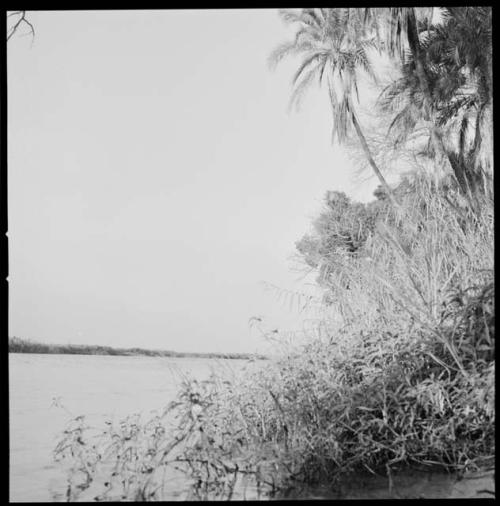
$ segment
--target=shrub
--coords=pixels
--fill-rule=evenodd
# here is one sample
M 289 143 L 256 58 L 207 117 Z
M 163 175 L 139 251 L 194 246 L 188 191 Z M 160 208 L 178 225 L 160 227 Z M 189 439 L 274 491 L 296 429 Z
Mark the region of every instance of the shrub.
M 147 423 L 126 421 L 119 429 L 112 426 L 99 436 L 106 444 L 100 449 L 82 436 L 86 431 L 81 424 L 68 431 L 56 452 L 58 456 L 71 455 L 68 495 L 97 483 L 96 475 L 106 480 L 98 498 L 158 499 L 168 492 L 168 484 L 160 479 L 165 468 L 175 465 L 191 478 L 192 498 L 233 498 L 247 479 L 259 491 L 267 494 L 303 483 L 333 483 L 351 472 L 390 473 L 406 466 L 434 466 L 454 472 L 475 469 L 495 459 L 494 356 L 495 347 L 492 201 L 484 196 L 479 212 L 472 210 L 454 189 L 441 190 L 427 178 L 415 178 L 412 191 L 405 194 L 403 210 L 382 213 L 355 255 L 336 250 L 327 255 L 317 251 L 316 268 L 330 301 L 320 324 L 323 338 L 311 338 L 307 344 L 229 382 L 216 377 L 202 383 L 186 381 L 177 399 L 161 417 Z M 343 220 L 342 215 L 325 215 L 323 231 L 332 231 L 328 219 Z M 166 418 L 172 417 L 172 426 L 167 428 Z M 71 481 L 79 473 L 80 485 Z M 339 325 L 337 314 L 343 315 Z

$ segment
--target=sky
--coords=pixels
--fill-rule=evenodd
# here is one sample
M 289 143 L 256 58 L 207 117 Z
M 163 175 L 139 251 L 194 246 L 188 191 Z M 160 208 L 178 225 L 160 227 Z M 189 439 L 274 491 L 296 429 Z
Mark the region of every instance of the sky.
M 9 335 L 53 343 L 90 344 L 209 352 L 266 352 L 269 344 L 248 319 L 259 315 L 269 327 L 294 330 L 304 316 L 289 308 L 266 283 L 283 290 L 298 291 L 309 289 L 294 259 L 296 241 L 309 231 L 327 190 L 344 191 L 356 200 L 369 201 L 378 181 L 360 179 L 343 150 L 331 144 L 331 119 L 326 90 L 311 90 L 299 111 L 288 111 L 294 61 L 270 71 L 266 60 L 276 45 L 293 36 L 275 10 L 28 11 L 28 18 L 35 28 L 35 39 L 18 33 L 8 42 L 8 226 L 9 248 Z

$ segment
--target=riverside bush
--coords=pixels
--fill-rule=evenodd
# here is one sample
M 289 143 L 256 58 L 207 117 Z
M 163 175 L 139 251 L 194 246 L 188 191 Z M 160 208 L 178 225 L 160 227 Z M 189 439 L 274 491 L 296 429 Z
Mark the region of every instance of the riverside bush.
M 82 491 L 103 489 L 93 496 L 102 499 L 161 499 L 169 485 L 164 469 L 175 467 L 190 477 L 192 499 L 230 498 L 250 481 L 259 493 L 269 493 L 292 486 L 325 482 L 334 483 L 351 472 L 390 473 L 408 466 L 426 466 L 462 472 L 493 463 L 495 451 L 494 360 L 495 340 L 492 199 L 483 195 L 479 213 L 466 206 L 452 188 L 441 193 L 428 178 L 415 178 L 413 191 L 406 194 L 403 211 L 386 210 L 355 255 L 337 254 L 317 258 L 317 268 L 330 301 L 327 311 L 338 311 L 344 316 L 341 327 L 326 316 L 317 324 L 328 329 L 327 337 L 311 339 L 307 344 L 227 382 L 214 375 L 206 382 L 185 381 L 177 398 L 159 417 L 142 424 L 137 417 L 96 435 L 101 445 L 95 444 L 80 419 L 64 436 L 55 453 L 60 460 L 69 460 L 68 498 L 75 498 Z

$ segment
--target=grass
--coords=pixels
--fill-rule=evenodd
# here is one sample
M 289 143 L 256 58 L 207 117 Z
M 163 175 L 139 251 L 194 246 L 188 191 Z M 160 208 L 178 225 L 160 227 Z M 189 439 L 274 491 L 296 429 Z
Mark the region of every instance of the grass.
M 485 196 L 473 210 L 454 189 L 441 190 L 431 179 L 416 177 L 414 190 L 406 195 L 402 211 L 387 211 L 361 248 L 354 253 L 334 255 L 319 269 L 329 302 L 319 325 L 327 334 L 313 332 L 307 345 L 283 352 L 283 356 L 228 382 L 214 376 L 202 383 L 186 380 L 175 402 L 157 420 L 144 422 L 128 420 L 120 427 L 97 433 L 101 446 L 96 445 L 82 424 L 63 436 L 56 452 L 58 459 L 69 461 L 68 499 L 76 498 L 82 490 L 100 489 L 96 481 L 109 484 L 93 497 L 152 500 L 164 498 L 170 482 L 161 479 L 166 468 L 177 468 L 190 478 L 192 499 L 230 498 L 249 480 L 258 492 L 269 494 L 302 484 L 329 483 L 333 486 L 350 473 L 385 474 L 391 483 L 393 473 L 406 468 L 418 467 L 462 473 L 493 464 L 495 452 L 495 341 L 492 198 Z M 342 324 L 332 315 L 343 314 Z M 70 480 L 80 475 L 79 486 Z

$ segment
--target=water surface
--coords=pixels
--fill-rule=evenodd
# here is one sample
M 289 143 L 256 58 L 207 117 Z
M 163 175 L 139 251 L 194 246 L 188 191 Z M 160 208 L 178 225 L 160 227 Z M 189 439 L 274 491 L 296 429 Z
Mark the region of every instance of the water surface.
M 65 477 L 60 468 L 52 459 L 52 452 L 61 433 L 70 417 L 69 413 L 75 416 L 85 415 L 90 422 L 100 424 L 105 417 L 119 419 L 136 412 L 147 415 L 166 406 L 175 396 L 184 373 L 199 380 L 208 378 L 212 370 L 230 375 L 244 367 L 248 361 L 238 360 L 128 356 L 69 355 L 45 354 L 11 354 L 9 358 L 10 500 L 15 502 L 34 501 L 50 501 L 64 489 Z M 54 406 L 54 398 L 65 408 Z
M 15 502 L 44 502 L 64 499 L 66 477 L 61 468 L 53 461 L 52 452 L 70 416 L 85 415 L 88 422 L 101 426 L 105 416 L 118 420 L 134 413 L 140 413 L 146 417 L 166 406 L 175 396 L 184 374 L 199 380 L 208 378 L 213 369 L 230 377 L 250 365 L 248 361 L 192 358 L 137 357 L 74 355 L 9 354 L 10 422 L 10 501 Z M 493 497 L 484 490 L 494 490 L 494 473 L 480 473 L 459 481 L 453 476 L 440 473 L 412 472 L 394 478 L 394 489 L 389 490 L 387 479 L 383 477 L 356 477 L 347 480 L 334 492 L 327 486 L 290 490 L 278 498 L 312 499 L 460 498 L 473 497 Z M 189 482 L 182 477 L 169 484 L 169 500 L 181 500 L 189 498 Z M 252 486 L 237 489 L 234 499 L 263 499 Z M 65 408 L 54 406 L 54 398 Z

